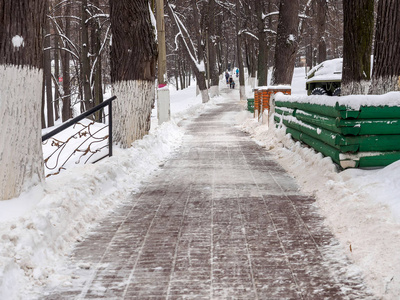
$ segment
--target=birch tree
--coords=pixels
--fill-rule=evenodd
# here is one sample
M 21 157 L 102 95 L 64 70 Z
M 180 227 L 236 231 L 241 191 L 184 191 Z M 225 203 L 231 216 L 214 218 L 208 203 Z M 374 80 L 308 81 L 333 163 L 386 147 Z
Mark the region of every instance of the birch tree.
M 45 14 L 48 2 L 44 0 L 7 0 L 0 3 L 0 128 L 0 199 L 8 199 L 18 196 L 24 189 L 40 182 L 43 178 L 43 159 L 41 143 L 41 108 L 43 73 L 43 29 L 45 25 Z
M 113 107 L 114 124 L 113 128 L 114 140 L 123 147 L 130 147 L 133 142 L 147 134 L 150 128 L 150 123 L 151 111 L 154 105 L 155 97 L 155 69 L 157 61 L 157 46 L 155 38 L 155 22 L 151 22 L 153 17 L 148 0 L 110 0 L 110 16 L 112 32 L 111 61 L 111 76 L 113 93 L 119 99 L 114 102 Z

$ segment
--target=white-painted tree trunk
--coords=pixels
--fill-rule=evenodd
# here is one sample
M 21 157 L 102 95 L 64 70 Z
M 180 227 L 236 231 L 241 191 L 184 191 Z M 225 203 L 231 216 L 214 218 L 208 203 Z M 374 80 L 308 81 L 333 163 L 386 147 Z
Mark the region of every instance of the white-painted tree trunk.
M 369 93 L 372 94 L 376 94 L 380 95 L 385 94 L 392 91 L 400 91 L 400 77 L 396 76 L 388 76 L 384 77 L 372 78 L 372 83 L 370 87 Z
M 255 77 L 249 77 L 248 80 L 249 87 L 250 85 L 253 90 L 255 87 L 256 79 Z
M 213 86 L 211 86 L 209 90 L 209 94 L 210 98 L 212 98 L 216 96 L 219 96 L 220 94 L 219 90 L 219 86 L 217 85 Z
M 0 200 L 10 199 L 18 196 L 21 192 L 30 187 L 41 182 L 44 176 L 43 157 L 41 139 L 41 103 L 43 74 L 41 70 L 26 67 L 8 66 L 3 66 L 0 66 Z
M 368 94 L 370 83 L 369 81 L 363 81 L 365 80 L 358 82 L 353 82 L 341 85 L 341 94 L 344 95 L 358 95 L 356 94 L 363 95 Z
M 247 100 L 246 97 L 245 86 L 240 86 L 240 91 L 239 89 L 240 95 L 240 100 Z
M 208 90 L 206 89 L 204 90 L 200 90 L 200 92 L 202 99 L 202 103 L 206 103 L 209 102 L 209 97 Z
M 170 121 L 170 93 L 168 85 L 167 86 L 163 88 L 159 88 L 157 92 L 158 92 L 157 103 L 157 114 L 158 124 L 161 125 L 162 123 Z
M 130 147 L 135 140 L 140 139 L 150 131 L 150 122 L 151 112 L 155 99 L 155 83 L 150 81 L 138 80 L 133 81 L 124 81 L 113 84 L 113 94 L 118 97 L 113 103 L 113 141 L 120 144 L 124 148 Z

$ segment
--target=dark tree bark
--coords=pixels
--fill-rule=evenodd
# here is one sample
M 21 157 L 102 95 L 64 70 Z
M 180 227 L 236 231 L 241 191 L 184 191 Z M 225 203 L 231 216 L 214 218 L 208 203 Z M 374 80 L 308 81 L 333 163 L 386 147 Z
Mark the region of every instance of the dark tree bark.
M 327 11 L 328 7 L 327 4 L 327 0 L 317 0 L 317 23 L 318 45 L 318 51 L 317 64 L 321 63 L 327 59 L 326 40 L 325 32 L 326 30 L 326 23 Z
M 392 91 L 400 91 L 400 8 L 400 4 L 398 0 L 380 0 L 378 5 L 374 51 L 374 60 L 372 77 L 372 81 L 369 93 L 372 94 L 383 94 Z
M 81 5 L 81 81 L 83 89 L 83 98 L 85 105 L 85 110 L 88 110 L 94 106 L 91 93 L 90 78 L 91 69 L 90 68 L 90 59 L 88 55 L 89 51 L 89 23 L 87 22 L 88 18 L 88 0 L 82 0 Z
M 102 77 L 102 57 L 100 52 L 101 50 L 101 30 L 100 25 L 97 19 L 94 19 L 92 23 L 93 24 L 91 34 L 91 41 L 93 58 L 93 62 L 94 74 L 92 79 L 93 81 L 93 106 L 96 106 L 103 102 Z M 102 111 L 103 110 L 96 112 L 95 116 L 95 120 L 101 121 Z M 92 0 L 93 6 L 99 7 L 99 0 Z
M 114 124 L 113 131 L 115 141 L 123 147 L 130 147 L 135 140 L 140 139 L 150 131 L 150 120 L 152 107 L 154 107 L 155 95 L 155 85 L 157 54 L 157 45 L 155 37 L 155 29 L 152 25 L 149 7 L 149 2 L 146 0 L 110 0 L 110 15 L 112 34 L 111 59 L 111 78 L 113 86 L 113 92 L 119 99 L 114 102 L 113 109 Z
M 14 1 L 2 1 L 0 4 L 0 62 L 1 65 L 9 64 L 41 68 L 43 67 L 43 44 L 42 29 L 44 25 L 44 19 L 47 2 L 46 0 L 38 1 L 12 0 Z M 12 38 L 18 36 L 23 37 L 23 46 L 17 47 L 19 51 L 15 51 L 14 43 L 12 43 Z
M 237 34 L 236 39 L 238 63 L 239 73 L 239 82 L 240 88 L 239 92 L 240 96 L 240 100 L 244 100 L 245 98 L 245 87 L 244 74 L 244 70 L 242 52 L 242 37 L 240 33 L 239 33 L 241 29 L 240 22 L 240 15 L 241 9 L 240 0 L 236 0 L 236 30 Z
M 215 96 L 219 94 L 219 77 L 217 64 L 216 45 L 217 45 L 216 38 L 216 33 L 215 14 L 214 16 L 215 10 L 215 0 L 209 0 L 208 7 L 208 15 L 207 13 L 208 21 L 208 33 L 207 38 L 208 36 L 209 62 L 208 60 L 209 65 L 211 84 L 210 92 L 211 96 Z
M 372 43 L 374 23 L 374 0 L 356 0 L 352 1 L 343 1 L 344 19 L 344 36 L 343 59 L 343 67 L 341 91 L 341 95 L 360 94 L 365 94 L 368 90 L 368 82 L 370 79 L 370 59 L 372 48 Z
M 255 0 L 255 8 L 257 16 L 258 40 L 258 50 L 259 48 L 258 55 L 258 84 L 260 86 L 268 86 L 268 53 L 269 51 L 267 41 L 267 37 L 264 29 L 265 27 L 265 22 L 263 18 L 264 8 L 263 1 L 259 0 Z
M 60 59 L 59 44 L 59 40 L 60 39 L 56 38 L 54 39 L 55 43 L 54 49 L 55 47 L 54 55 L 55 69 L 54 74 L 54 78 L 55 92 L 54 97 L 55 101 L 54 102 L 55 120 L 57 120 L 60 118 L 59 103 L 60 96 L 59 87 L 60 67 Z
M 127 80 L 145 80 L 154 81 L 157 52 L 157 46 L 154 37 L 154 32 L 151 24 L 148 4 L 148 0 L 110 0 L 110 16 L 112 28 L 111 65 L 111 76 L 112 82 Z
M 70 53 L 67 51 L 63 51 L 62 54 L 63 84 L 63 92 L 62 101 L 63 105 L 62 110 L 62 121 L 64 122 L 71 118 L 72 118 L 71 97 L 70 74 Z M 70 18 L 65 18 L 65 26 L 64 31 L 66 36 L 69 37 L 71 32 L 71 27 Z M 69 17 L 71 13 L 71 8 L 69 4 L 64 7 L 64 14 Z M 68 43 L 64 42 L 64 47 L 69 48 Z
M 43 164 L 43 157 L 41 141 L 41 109 L 43 73 L 43 31 L 48 4 L 46 0 L 13 0 L 13 1 L 0 1 L 0 91 L 1 95 L 0 106 L 0 199 L 8 199 L 19 196 L 22 191 L 41 181 L 44 177 Z
M 46 49 L 44 52 L 44 76 L 45 94 L 41 97 L 45 97 L 47 106 L 47 127 L 51 127 L 54 126 L 53 100 L 52 74 L 51 65 L 51 54 L 50 50 L 51 46 L 50 33 L 50 21 L 47 17 L 44 29 L 44 48 Z M 47 7 L 46 12 L 48 15 L 49 11 L 49 7 Z
M 281 0 L 280 2 L 278 26 L 277 32 L 275 53 L 274 68 L 271 81 L 272 85 L 290 85 L 292 80 L 298 46 L 298 40 L 297 42 L 299 19 L 298 15 L 299 11 L 299 0 Z

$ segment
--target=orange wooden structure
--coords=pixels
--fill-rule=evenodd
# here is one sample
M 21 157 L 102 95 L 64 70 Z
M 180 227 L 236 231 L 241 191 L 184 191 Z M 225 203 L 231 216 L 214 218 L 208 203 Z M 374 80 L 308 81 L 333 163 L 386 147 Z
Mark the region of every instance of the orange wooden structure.
M 270 100 L 271 96 L 279 92 L 281 92 L 286 95 L 291 95 L 291 87 L 289 86 L 270 86 L 268 87 L 261 87 L 254 89 L 254 117 L 258 117 L 266 110 L 270 111 Z

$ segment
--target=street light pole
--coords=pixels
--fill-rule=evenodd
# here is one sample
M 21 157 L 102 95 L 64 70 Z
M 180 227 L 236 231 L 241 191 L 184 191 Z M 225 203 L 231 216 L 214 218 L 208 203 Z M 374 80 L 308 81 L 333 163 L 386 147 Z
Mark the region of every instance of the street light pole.
M 158 123 L 159 125 L 170 120 L 170 96 L 169 89 L 167 81 L 166 58 L 165 28 L 164 15 L 164 0 L 156 0 L 156 17 L 158 44 L 158 88 L 157 111 Z

